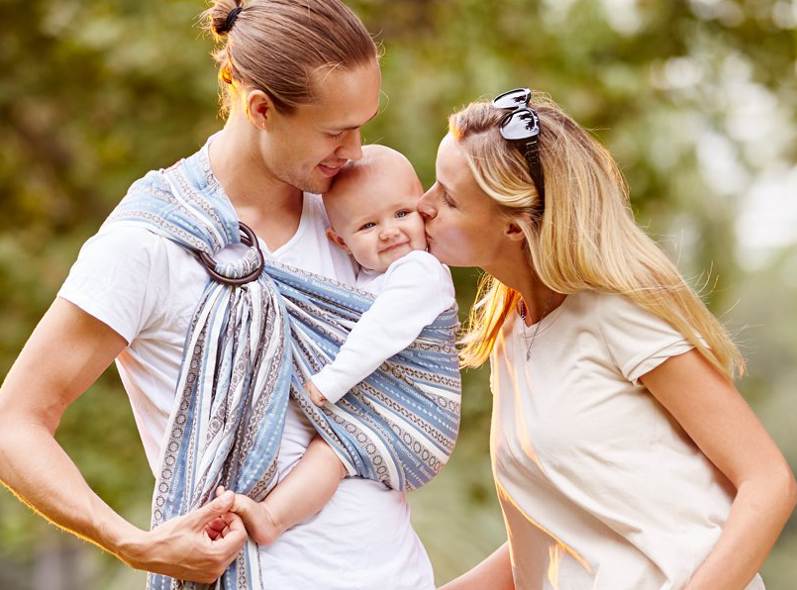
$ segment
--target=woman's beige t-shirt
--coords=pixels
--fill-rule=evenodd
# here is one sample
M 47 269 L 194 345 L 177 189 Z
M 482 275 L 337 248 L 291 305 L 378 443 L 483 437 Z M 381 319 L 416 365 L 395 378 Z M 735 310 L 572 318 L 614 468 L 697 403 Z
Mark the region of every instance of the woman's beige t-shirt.
M 518 314 L 510 315 L 491 357 L 493 402 L 491 453 L 495 481 L 509 536 L 516 587 L 520 590 L 681 590 L 717 542 L 729 512 L 734 492 L 731 484 L 707 459 L 673 418 L 639 382 L 639 378 L 669 358 L 694 348 L 670 325 L 622 296 L 587 291 L 571 295 L 537 326 L 526 327 Z M 757 575 L 747 590 L 765 588 Z

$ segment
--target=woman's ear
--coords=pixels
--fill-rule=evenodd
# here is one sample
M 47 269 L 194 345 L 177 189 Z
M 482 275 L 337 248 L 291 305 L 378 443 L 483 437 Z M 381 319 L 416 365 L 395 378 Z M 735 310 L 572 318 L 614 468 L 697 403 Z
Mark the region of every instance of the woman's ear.
M 326 234 L 329 241 L 348 254 L 351 255 L 351 251 L 345 243 L 343 239 L 331 228 L 326 229 Z
M 246 94 L 246 111 L 248 120 L 258 129 L 265 130 L 275 114 L 275 111 L 273 103 L 266 93 L 261 90 L 252 90 Z
M 521 223 L 531 226 L 532 218 L 530 214 L 525 212 L 517 214 L 507 221 L 504 232 L 507 238 L 512 241 L 526 241 L 526 236 L 521 226 Z

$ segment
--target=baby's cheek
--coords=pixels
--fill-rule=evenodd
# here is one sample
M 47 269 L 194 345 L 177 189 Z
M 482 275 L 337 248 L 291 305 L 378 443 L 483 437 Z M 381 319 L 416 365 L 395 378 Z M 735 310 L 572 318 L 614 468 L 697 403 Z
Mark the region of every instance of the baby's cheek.
M 425 229 L 425 225 L 422 221 L 418 227 L 413 236 L 411 240 L 414 249 L 418 249 L 427 250 L 427 243 Z

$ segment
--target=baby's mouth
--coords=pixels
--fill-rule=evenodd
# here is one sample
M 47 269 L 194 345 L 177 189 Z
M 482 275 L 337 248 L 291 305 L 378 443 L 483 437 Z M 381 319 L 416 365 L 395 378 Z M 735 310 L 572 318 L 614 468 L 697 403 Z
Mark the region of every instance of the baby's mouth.
M 408 241 L 404 241 L 399 243 L 393 244 L 384 248 L 379 252 L 381 253 L 385 253 L 394 249 L 401 246 L 405 245 L 409 243 Z

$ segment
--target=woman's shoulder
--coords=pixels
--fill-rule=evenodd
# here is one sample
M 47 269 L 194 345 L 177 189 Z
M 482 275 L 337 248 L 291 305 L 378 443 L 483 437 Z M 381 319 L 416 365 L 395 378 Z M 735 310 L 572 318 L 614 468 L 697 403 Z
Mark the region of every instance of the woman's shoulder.
M 565 304 L 572 322 L 578 324 L 580 330 L 586 330 L 594 333 L 610 346 L 619 339 L 628 342 L 648 341 L 662 337 L 670 338 L 682 336 L 669 323 L 630 297 L 619 293 L 591 290 L 585 290 L 568 296 Z
M 589 317 L 598 323 L 610 322 L 635 316 L 648 317 L 652 315 L 638 303 L 626 296 L 618 293 L 594 290 L 584 290 L 568 296 L 568 305 L 577 315 Z

